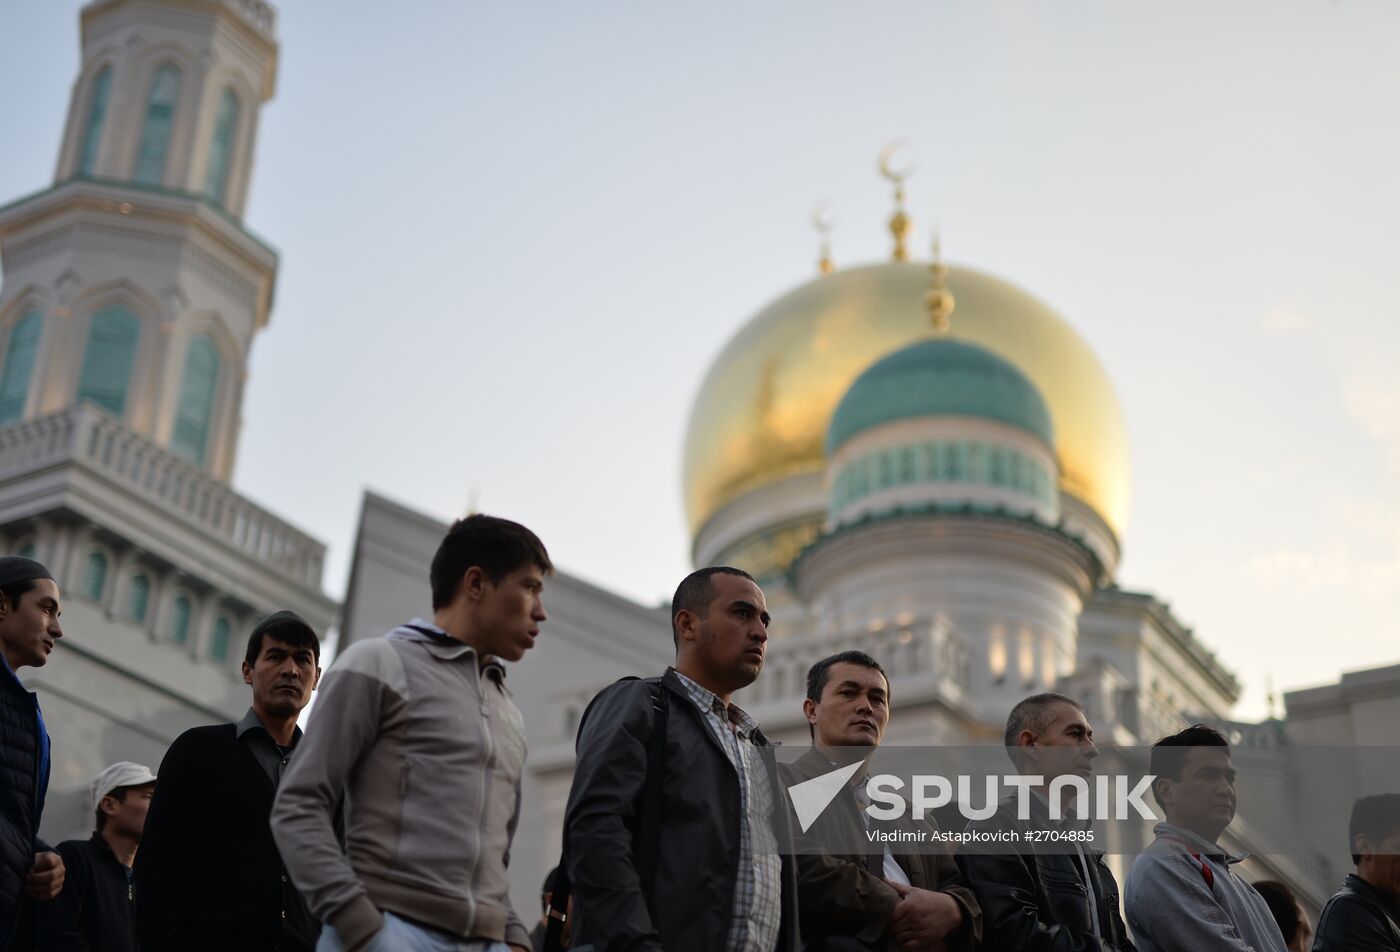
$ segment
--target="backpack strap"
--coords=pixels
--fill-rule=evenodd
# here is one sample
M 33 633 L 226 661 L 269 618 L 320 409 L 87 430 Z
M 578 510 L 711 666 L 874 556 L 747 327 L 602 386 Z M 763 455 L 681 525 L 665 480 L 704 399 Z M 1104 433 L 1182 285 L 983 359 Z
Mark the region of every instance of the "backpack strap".
M 639 880 L 644 888 L 654 880 L 658 862 L 665 771 L 668 718 L 668 706 L 661 680 L 647 679 L 652 710 L 652 728 L 647 741 L 647 769 L 642 788 L 637 796 L 636 823 L 633 832 L 633 854 Z M 551 897 L 544 946 L 545 952 L 562 952 L 563 925 L 568 920 L 568 907 L 572 892 L 568 871 L 568 836 L 565 830 Z M 580 717 L 576 744 L 596 700 L 596 695 Z M 642 680 L 634 676 L 626 676 L 617 682 Z M 650 895 L 647 899 L 648 910 L 654 916 Z

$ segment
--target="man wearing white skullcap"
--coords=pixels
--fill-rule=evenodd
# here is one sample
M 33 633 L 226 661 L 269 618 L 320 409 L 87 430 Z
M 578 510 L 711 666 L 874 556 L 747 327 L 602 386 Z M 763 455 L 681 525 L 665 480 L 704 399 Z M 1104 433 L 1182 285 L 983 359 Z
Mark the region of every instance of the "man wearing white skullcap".
M 39 948 L 51 952 L 136 952 L 132 867 L 142 836 L 147 812 L 156 784 L 156 775 L 145 765 L 122 761 L 109 766 L 98 774 L 91 787 L 91 802 L 95 817 L 95 831 L 88 840 L 69 840 L 57 846 L 66 867 L 66 882 L 58 899 L 41 904 L 37 915 Z

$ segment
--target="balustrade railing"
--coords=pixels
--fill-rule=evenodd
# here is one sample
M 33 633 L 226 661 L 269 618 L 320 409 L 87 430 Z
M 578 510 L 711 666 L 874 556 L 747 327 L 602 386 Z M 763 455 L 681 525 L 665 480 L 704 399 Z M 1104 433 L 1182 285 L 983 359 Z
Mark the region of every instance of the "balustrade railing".
M 127 487 L 162 510 L 199 527 L 244 554 L 284 572 L 293 580 L 319 588 L 325 552 L 324 545 L 241 496 L 223 483 L 145 437 L 128 429 L 122 422 L 96 407 L 86 403 L 55 414 L 0 429 L 0 479 L 11 479 L 33 471 L 67 463 L 85 467 Z

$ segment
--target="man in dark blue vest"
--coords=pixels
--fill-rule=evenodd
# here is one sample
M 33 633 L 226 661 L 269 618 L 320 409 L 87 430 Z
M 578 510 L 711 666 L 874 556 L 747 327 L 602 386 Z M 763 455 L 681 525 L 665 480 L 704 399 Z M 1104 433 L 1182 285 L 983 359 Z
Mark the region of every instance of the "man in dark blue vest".
M 49 571 L 37 561 L 16 556 L 0 557 L 0 680 L 0 950 L 24 948 L 26 942 L 32 946 L 32 910 L 24 899 L 52 900 L 61 890 L 65 873 L 61 857 L 37 838 L 51 766 L 49 740 L 36 696 L 25 689 L 15 673 L 21 666 L 43 667 L 62 633 L 59 618 L 61 611 L 59 587 Z

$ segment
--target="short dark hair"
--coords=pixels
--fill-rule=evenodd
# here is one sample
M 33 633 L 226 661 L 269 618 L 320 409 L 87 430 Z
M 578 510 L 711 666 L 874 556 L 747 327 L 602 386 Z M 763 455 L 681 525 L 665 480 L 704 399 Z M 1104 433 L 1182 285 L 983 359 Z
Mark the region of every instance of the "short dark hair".
M 1264 899 L 1283 936 L 1286 944 L 1292 944 L 1301 926 L 1298 903 L 1295 895 L 1287 885 L 1281 882 L 1272 880 L 1262 880 L 1252 883 L 1253 887 Z
M 1361 857 L 1356 851 L 1355 841 L 1358 835 L 1364 834 L 1375 843 L 1400 830 L 1400 793 L 1387 793 L 1360 798 L 1353 804 L 1349 826 L 1349 847 L 1354 865 L 1358 865 Z
M 846 663 L 855 664 L 878 671 L 885 680 L 888 689 L 889 677 L 879 662 L 866 652 L 855 649 L 840 652 L 819 660 L 808 671 L 806 685 L 806 697 L 815 702 L 820 702 L 823 691 L 829 679 L 830 669 L 837 664 Z
M 1057 704 L 1067 704 L 1082 712 L 1084 707 L 1077 701 L 1065 695 L 1051 692 L 1046 692 L 1027 697 L 1015 705 L 1009 713 L 1004 733 L 1004 743 L 1007 748 L 1016 748 L 1020 733 L 1026 729 L 1038 733 L 1043 732 L 1050 722 L 1047 716 L 1050 707 Z
M 253 628 L 248 640 L 244 659 L 249 666 L 255 665 L 263 647 L 264 636 L 268 636 L 294 648 L 310 649 L 318 664 L 320 655 L 320 644 L 316 633 L 306 621 L 290 611 L 279 611 L 265 617 Z
M 878 671 L 885 681 L 887 696 L 890 690 L 888 674 L 874 657 L 857 649 L 850 649 L 831 655 L 816 662 L 808 671 L 806 685 L 806 697 L 816 703 L 820 703 L 824 689 L 829 679 L 830 670 L 835 664 L 848 663 L 860 665 Z M 809 722 L 809 733 L 814 740 L 814 725 Z
M 1175 734 L 1161 738 L 1153 745 L 1149 757 L 1149 773 L 1158 778 L 1181 779 L 1188 750 L 1197 747 L 1212 747 L 1229 749 L 1229 742 L 1218 730 L 1202 724 L 1195 724 Z M 1152 787 L 1153 796 L 1159 806 L 1164 806 L 1154 779 Z
M 676 589 L 671 605 L 671 614 L 673 637 L 673 642 L 679 646 L 679 630 L 675 619 L 681 611 L 689 611 L 704 619 L 709 604 L 716 598 L 712 577 L 719 574 L 735 575 L 756 582 L 752 575 L 740 569 L 728 566 L 709 566 L 695 571 L 686 576 Z
M 95 829 L 98 834 L 102 833 L 105 827 L 108 817 L 102 809 L 100 801 L 95 809 Z M 118 802 L 124 802 L 129 787 L 117 787 L 105 794 L 103 798 L 110 796 Z
M 431 563 L 430 576 L 433 609 L 438 610 L 451 603 L 456 596 L 463 578 L 471 567 L 478 567 L 493 584 L 497 584 L 507 575 L 528 564 L 533 564 L 546 574 L 553 574 L 554 567 L 542 542 L 531 530 L 516 522 L 483 514 L 474 514 L 454 522 L 440 543 Z
M 38 579 L 27 579 L 14 582 L 4 586 L 0 586 L 0 595 L 3 595 L 11 610 L 18 610 L 21 596 L 37 588 Z

